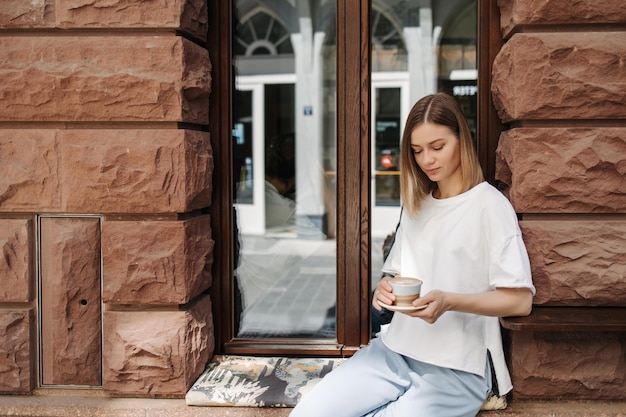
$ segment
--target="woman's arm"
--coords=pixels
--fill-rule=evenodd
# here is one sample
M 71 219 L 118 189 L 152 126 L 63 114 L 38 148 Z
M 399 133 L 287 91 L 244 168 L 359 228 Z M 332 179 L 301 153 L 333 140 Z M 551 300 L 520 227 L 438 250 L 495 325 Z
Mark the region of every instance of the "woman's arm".
M 428 304 L 427 308 L 406 314 L 414 317 L 418 317 L 430 323 L 434 323 L 445 311 L 456 311 L 481 315 L 498 317 L 515 316 L 525 316 L 531 313 L 533 294 L 529 288 L 498 288 L 498 289 L 482 293 L 466 294 L 447 292 L 436 290 L 431 291 L 413 302 L 415 307 Z

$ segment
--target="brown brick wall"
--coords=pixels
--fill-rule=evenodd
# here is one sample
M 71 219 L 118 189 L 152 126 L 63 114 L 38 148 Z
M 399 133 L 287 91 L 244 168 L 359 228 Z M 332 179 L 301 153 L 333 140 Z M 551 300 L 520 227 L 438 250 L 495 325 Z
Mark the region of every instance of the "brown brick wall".
M 498 0 L 504 44 L 493 65 L 492 94 L 499 116 L 507 127 L 500 137 L 497 153 L 496 179 L 501 181 L 517 212 L 522 215 L 521 228 L 528 248 L 537 294 L 534 304 L 548 306 L 625 306 L 626 302 L 626 135 L 626 4 L 621 0 L 596 1 L 538 0 Z M 512 338 L 512 370 L 515 396 L 531 398 L 624 398 L 623 385 L 626 380 L 626 345 L 623 334 L 590 333 L 580 334 L 556 334 L 544 332 L 515 332 Z
M 207 125 L 212 65 L 205 45 L 208 27 L 207 4 L 205 0 L 178 0 L 85 2 L 77 0 L 4 1 L 0 11 L 0 163 L 0 244 L 4 255 L 0 259 L 0 392 L 27 393 L 38 387 L 39 299 L 46 299 L 41 315 L 47 319 L 67 310 L 67 318 L 45 320 L 43 368 L 51 385 L 101 385 L 112 395 L 182 397 L 203 369 L 214 348 L 210 298 L 202 293 L 211 285 L 212 240 L 209 216 L 201 214 L 211 203 L 213 161 Z M 83 360 L 93 361 L 93 352 L 82 353 L 76 341 L 89 330 L 79 319 L 92 304 L 80 285 L 82 265 L 97 265 L 89 275 L 102 287 L 103 322 L 93 333 L 103 335 L 102 375 L 76 379 L 71 366 L 60 367 L 59 351 L 78 364 Z M 93 244 L 81 245 L 84 227 L 64 227 L 84 222 L 72 219 L 89 219 Z M 39 290 L 37 243 L 46 259 L 45 281 Z M 39 229 L 39 218 L 59 227 Z M 61 331 L 61 337 L 46 336 Z

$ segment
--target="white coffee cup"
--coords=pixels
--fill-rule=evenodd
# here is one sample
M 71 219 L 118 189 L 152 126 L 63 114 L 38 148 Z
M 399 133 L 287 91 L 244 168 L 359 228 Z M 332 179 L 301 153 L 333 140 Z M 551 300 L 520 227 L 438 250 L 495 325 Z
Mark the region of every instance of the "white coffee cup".
M 416 278 L 410 277 L 397 276 L 387 280 L 392 287 L 392 291 L 396 298 L 394 304 L 397 306 L 410 306 L 415 299 L 419 298 L 421 290 L 422 281 Z

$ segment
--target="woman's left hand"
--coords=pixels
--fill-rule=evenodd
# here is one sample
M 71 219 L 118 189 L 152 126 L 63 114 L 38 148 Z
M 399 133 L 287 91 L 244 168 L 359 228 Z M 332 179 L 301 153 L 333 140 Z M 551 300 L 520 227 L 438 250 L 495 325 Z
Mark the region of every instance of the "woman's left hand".
M 446 296 L 445 292 L 438 290 L 434 290 L 415 300 L 412 304 L 416 307 L 427 305 L 427 307 L 413 311 L 404 313 L 410 316 L 419 318 L 431 324 L 437 321 L 440 316 L 448 310 L 445 300 Z

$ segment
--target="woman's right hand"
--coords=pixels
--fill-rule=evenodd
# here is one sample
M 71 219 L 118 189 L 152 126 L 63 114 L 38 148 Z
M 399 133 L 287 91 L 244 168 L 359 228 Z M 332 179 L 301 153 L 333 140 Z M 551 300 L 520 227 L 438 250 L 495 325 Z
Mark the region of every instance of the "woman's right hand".
M 392 292 L 392 289 L 389 283 L 388 284 L 389 277 L 384 277 L 377 283 L 376 288 L 373 295 L 372 301 L 372 305 L 376 310 L 381 311 L 383 307 L 378 303 L 381 302 L 387 305 L 391 305 L 395 302 L 395 297 Z

